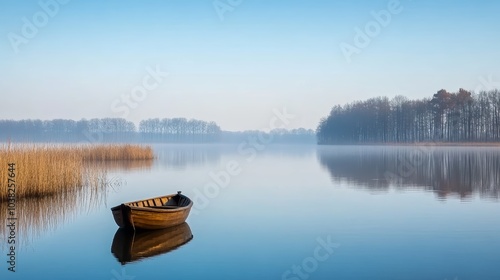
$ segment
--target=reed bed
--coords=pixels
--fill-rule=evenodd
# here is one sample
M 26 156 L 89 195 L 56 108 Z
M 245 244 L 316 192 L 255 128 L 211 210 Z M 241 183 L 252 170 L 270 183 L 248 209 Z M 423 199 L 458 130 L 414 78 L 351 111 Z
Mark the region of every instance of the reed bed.
M 16 145 L 6 144 L 0 147 L 0 193 L 0 201 L 7 201 L 8 193 L 7 183 L 9 178 L 8 163 L 15 163 L 16 199 L 31 197 L 42 197 L 58 193 L 73 191 L 86 185 L 101 184 L 105 183 L 105 170 L 93 167 L 91 163 L 100 162 L 143 160 L 150 160 L 155 157 L 151 148 L 137 145 L 89 145 L 67 146 L 45 145 L 32 145 L 28 144 Z
M 117 171 L 133 171 L 146 170 L 151 169 L 154 162 L 151 158 L 147 160 L 130 160 L 104 161 L 100 161 L 88 162 L 91 167 L 100 169 L 105 170 L 110 172 Z
M 73 192 L 64 192 L 38 198 L 22 199 L 16 202 L 15 216 L 18 220 L 17 227 L 17 234 L 16 247 L 26 247 L 32 243 L 43 234 L 53 231 L 63 224 L 72 221 L 80 214 L 96 209 L 106 201 L 107 194 L 106 189 L 109 187 L 120 187 L 121 181 L 114 181 L 110 182 L 106 180 L 105 185 L 100 182 L 85 182 L 89 187 L 80 188 Z M 0 221 L 6 221 L 9 216 L 8 203 L 0 203 Z M 4 226 L 0 228 L 0 240 L 7 240 L 9 228 Z M 4 249 L 9 244 L 6 242 L 0 242 L 0 248 Z
M 125 144 L 127 145 L 110 145 L 88 146 L 83 146 L 79 148 L 79 152 L 84 160 L 97 161 L 106 161 L 129 160 L 150 160 L 154 158 L 154 154 L 152 148 L 148 146 L 144 146 Z

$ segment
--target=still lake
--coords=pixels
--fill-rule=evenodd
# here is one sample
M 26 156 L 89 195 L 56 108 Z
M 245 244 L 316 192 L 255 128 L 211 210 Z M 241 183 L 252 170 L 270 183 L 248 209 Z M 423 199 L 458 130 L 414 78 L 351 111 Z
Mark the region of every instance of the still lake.
M 2 255 L 0 279 L 114 279 L 118 280 L 165 279 L 431 279 L 439 280 L 500 279 L 500 147 L 415 147 L 271 145 L 258 150 L 229 145 L 153 145 L 158 158 L 152 163 L 124 163 L 101 167 L 108 170 L 109 185 L 99 193 L 82 191 L 75 195 L 62 195 L 37 201 L 18 202 L 19 229 L 16 273 L 7 271 L 6 241 L 2 235 Z M 121 236 L 111 214 L 110 208 L 123 202 L 174 193 L 179 190 L 194 200 L 195 205 L 185 225 L 174 233 L 167 232 L 163 235 Z M 161 244 L 192 233 L 192 237 L 165 251 Z

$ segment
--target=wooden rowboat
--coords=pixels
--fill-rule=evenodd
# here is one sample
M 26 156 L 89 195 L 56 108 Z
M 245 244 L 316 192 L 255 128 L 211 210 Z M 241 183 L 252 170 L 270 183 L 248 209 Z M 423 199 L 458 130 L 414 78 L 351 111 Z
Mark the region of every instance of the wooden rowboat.
M 175 194 L 143 200 L 125 203 L 111 208 L 113 215 L 115 221 L 120 228 L 141 229 L 162 229 L 178 225 L 184 223 L 187 218 L 192 207 L 193 203 L 189 198 L 183 195 L 179 192 Z
M 190 228 L 187 223 L 182 223 L 182 224 L 164 229 L 149 231 L 134 231 L 121 228 L 118 229 L 114 236 L 111 248 L 111 252 L 122 265 L 144 259 L 168 253 L 177 249 L 192 240 L 193 236 Z

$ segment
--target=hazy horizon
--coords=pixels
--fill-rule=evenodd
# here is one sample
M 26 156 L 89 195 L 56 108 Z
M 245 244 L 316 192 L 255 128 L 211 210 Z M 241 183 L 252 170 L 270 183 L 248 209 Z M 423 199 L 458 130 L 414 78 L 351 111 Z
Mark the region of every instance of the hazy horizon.
M 447 1 L 359 1 L 343 3 L 328 1 L 229 1 L 185 1 L 107 2 L 42 0 L 38 1 L 3 2 L 0 12 L 1 24 L 0 56 L 3 81 L 0 85 L 0 96 L 3 101 L 0 119 L 59 119 L 124 118 L 137 124 L 141 119 L 182 117 L 216 122 L 223 130 L 232 131 L 267 129 L 275 111 L 284 109 L 295 117 L 285 128 L 315 129 L 321 118 L 327 116 L 332 106 L 372 97 L 404 95 L 412 99 L 429 97 L 441 88 L 453 91 L 463 88 L 470 90 L 483 90 L 499 87 L 500 71 L 496 64 L 500 57 L 496 12 L 500 6 L 499 2 Z M 364 43 L 357 28 L 373 33 Z

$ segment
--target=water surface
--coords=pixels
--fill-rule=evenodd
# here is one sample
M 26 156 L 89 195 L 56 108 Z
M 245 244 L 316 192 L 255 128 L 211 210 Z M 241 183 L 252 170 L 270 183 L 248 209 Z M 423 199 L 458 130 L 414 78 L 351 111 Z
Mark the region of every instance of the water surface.
M 113 183 L 99 194 L 64 195 L 18 204 L 18 212 L 22 214 L 19 236 L 21 246 L 18 251 L 16 273 L 8 272 L 5 261 L 0 270 L 0 279 L 103 279 L 149 279 L 160 276 L 166 279 L 456 279 L 500 279 L 500 221 L 499 217 L 500 151 L 496 148 L 444 148 L 341 146 L 291 146 L 271 145 L 262 150 L 243 150 L 231 145 L 156 145 L 157 160 L 152 163 L 109 166 L 108 177 Z M 179 190 L 193 199 L 196 204 L 185 226 L 162 234 L 131 236 L 120 233 L 108 209 L 123 202 L 173 193 Z M 4 219 L 6 210 L 2 204 L 0 218 Z

